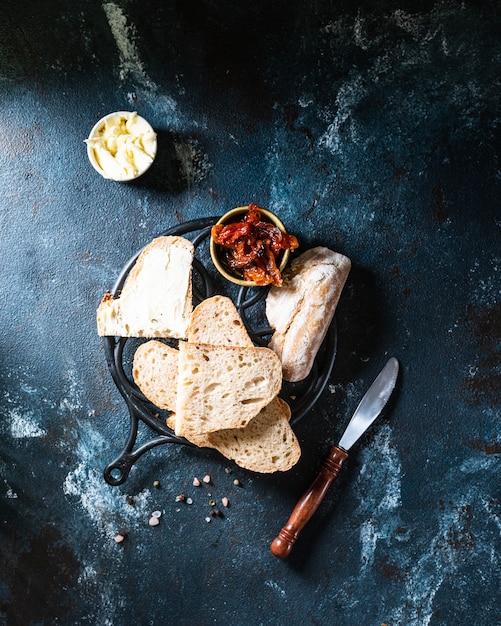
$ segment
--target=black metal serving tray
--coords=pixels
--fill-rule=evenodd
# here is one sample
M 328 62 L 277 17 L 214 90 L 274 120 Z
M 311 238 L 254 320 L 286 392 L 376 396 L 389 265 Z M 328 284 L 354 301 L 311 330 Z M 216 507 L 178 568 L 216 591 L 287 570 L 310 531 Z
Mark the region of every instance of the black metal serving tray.
M 113 379 L 129 410 L 130 424 L 128 437 L 120 454 L 104 469 L 104 479 L 109 485 L 117 486 L 125 482 L 132 467 L 143 454 L 154 447 L 168 443 L 194 446 L 185 439 L 176 435 L 166 424 L 167 413 L 154 406 L 141 392 L 133 380 L 131 369 L 133 354 L 139 343 L 148 340 L 109 336 L 104 338 L 106 360 Z M 264 314 L 267 288 L 238 287 L 221 278 L 212 265 L 208 251 L 208 241 L 212 225 L 218 220 L 217 216 L 193 220 L 168 229 L 158 236 L 173 235 L 184 236 L 194 244 L 195 254 L 193 265 L 193 295 L 194 305 L 213 295 L 222 294 L 232 298 L 251 338 L 256 345 L 266 346 L 272 333 Z M 291 406 L 291 424 L 295 424 L 310 411 L 323 391 L 329 379 L 335 359 L 337 340 L 336 324 L 334 320 L 318 353 L 311 373 L 306 380 L 299 383 L 284 383 L 280 395 Z M 114 297 L 118 297 L 130 271 L 140 254 L 140 249 L 123 268 L 111 292 Z M 137 445 L 140 422 L 147 425 L 153 432 L 146 441 Z

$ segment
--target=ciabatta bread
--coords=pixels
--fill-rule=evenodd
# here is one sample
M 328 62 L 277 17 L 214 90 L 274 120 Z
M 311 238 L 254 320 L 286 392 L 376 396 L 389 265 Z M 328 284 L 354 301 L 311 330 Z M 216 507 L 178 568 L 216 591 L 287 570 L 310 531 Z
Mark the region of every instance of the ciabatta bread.
M 161 409 L 172 411 L 175 409 L 177 396 L 178 362 L 178 350 L 157 340 L 151 340 L 140 345 L 134 355 L 132 372 L 134 380 L 143 394 L 148 400 Z
M 231 299 L 220 295 L 216 295 L 201 302 L 193 311 L 187 333 L 188 342 L 225 346 L 254 347 L 237 310 Z
M 241 428 L 247 425 L 250 420 L 280 392 L 282 381 L 282 367 L 276 354 L 268 348 L 250 347 L 217 346 L 180 342 L 175 431 L 177 436 L 190 436 L 230 428 Z
M 298 462 L 301 454 L 300 445 L 289 423 L 291 413 L 288 404 L 280 398 L 276 397 L 242 428 L 228 429 L 184 436 L 196 446 L 215 449 L 241 467 L 254 472 L 269 473 L 288 470 Z M 175 411 L 177 402 L 177 383 L 179 351 L 159 341 L 151 340 L 140 346 L 135 354 L 133 368 L 134 379 L 145 396 L 159 408 Z M 189 339 L 207 342 L 211 337 L 237 347 L 254 348 L 233 302 L 227 297 L 215 296 L 204 301 L 194 310 L 187 334 Z M 166 420 L 170 428 L 176 430 L 176 416 L 173 412 Z
M 290 409 L 286 402 L 277 397 L 269 404 L 261 410 L 259 414 L 250 421 L 244 429 L 231 429 L 214 432 L 207 435 L 210 446 L 216 449 L 226 457 L 235 461 L 239 466 L 261 473 L 271 473 L 277 471 L 286 471 L 297 463 L 301 454 L 299 443 L 289 423 L 290 415 Z
M 316 247 L 305 252 L 293 261 L 289 270 L 285 272 L 283 286 L 271 288 L 266 299 L 266 316 L 274 332 L 268 347 L 274 350 L 281 360 L 284 379 L 291 382 L 301 381 L 307 377 L 311 370 L 316 356 L 332 320 L 343 288 L 351 267 L 350 259 L 325 247 Z
M 100 336 L 185 338 L 192 310 L 192 265 L 194 253 L 194 245 L 185 238 L 174 236 L 164 236 L 155 239 L 141 251 L 125 282 L 120 295 L 116 299 L 107 293 L 97 309 L 97 328 Z
M 270 473 L 289 470 L 298 462 L 301 455 L 301 448 L 296 436 L 289 423 L 291 413 L 289 405 L 278 396 L 243 428 L 222 430 L 194 436 L 187 439 L 198 446 L 216 449 L 227 458 L 232 460 L 241 467 L 251 471 L 262 473 Z M 170 416 L 167 420 L 167 424 L 174 429 L 175 425 L 175 416 Z

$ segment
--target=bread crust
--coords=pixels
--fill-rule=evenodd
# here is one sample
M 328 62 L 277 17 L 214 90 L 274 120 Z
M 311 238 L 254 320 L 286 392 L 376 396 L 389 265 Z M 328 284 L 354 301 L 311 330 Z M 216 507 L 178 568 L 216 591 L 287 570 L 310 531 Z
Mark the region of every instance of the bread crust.
M 341 293 L 351 268 L 350 258 L 324 247 L 317 247 L 306 251 L 293 261 L 289 270 L 285 273 L 283 287 L 271 287 L 266 299 L 266 314 L 271 327 L 275 329 L 268 347 L 274 350 L 282 363 L 283 377 L 286 381 L 297 382 L 305 379 L 310 373 L 316 356 L 334 316 Z
M 220 295 L 215 295 L 203 301 L 193 310 L 187 332 L 187 340 L 192 343 L 210 343 L 214 345 L 223 345 L 245 347 L 253 347 L 253 343 L 233 302 L 230 298 Z
M 191 265 L 194 254 L 194 245 L 188 240 L 179 236 L 162 236 L 154 239 L 141 251 L 135 263 L 129 272 L 119 296 L 115 298 L 107 291 L 98 307 L 96 314 L 98 336 L 149 337 L 162 337 L 185 338 L 192 310 L 192 269 Z M 135 296 L 143 280 L 151 280 L 145 267 L 146 260 L 149 254 L 157 250 L 170 251 L 175 249 L 182 249 L 191 257 L 190 264 L 186 270 L 185 281 L 185 291 L 182 295 L 183 301 L 181 312 L 176 312 L 175 319 L 154 322 L 148 319 L 148 305 L 152 305 L 152 309 L 159 309 L 155 304 L 155 299 L 160 298 L 168 285 L 158 284 L 154 293 L 149 295 L 152 302 L 144 301 L 144 298 Z M 131 315 L 130 302 L 135 302 L 134 309 L 134 315 Z M 142 314 L 143 320 L 139 320 Z M 171 328 L 167 322 L 171 322 Z

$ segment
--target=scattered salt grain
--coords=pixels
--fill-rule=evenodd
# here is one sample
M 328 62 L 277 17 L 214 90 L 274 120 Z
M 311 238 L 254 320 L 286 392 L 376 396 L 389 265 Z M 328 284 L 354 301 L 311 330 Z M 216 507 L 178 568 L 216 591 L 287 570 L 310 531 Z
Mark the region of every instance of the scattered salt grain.
M 152 512 L 151 516 L 155 518 L 160 518 L 162 514 L 161 511 L 157 510 L 153 512 Z
M 114 538 L 114 540 L 117 544 L 123 542 L 125 538 L 123 534 L 117 534 Z
M 193 504 L 193 500 L 191 498 L 187 498 L 186 501 L 187 504 L 189 505 Z
M 205 517 L 205 520 L 208 524 L 211 520 L 211 517 L 210 516 L 206 516 L 208 517 Z
M 237 479 L 236 478 L 233 482 L 234 485 L 236 486 L 240 486 L 241 484 L 239 480 Z
M 211 482 L 211 478 L 210 475 L 205 475 L 203 479 L 203 482 L 207 484 L 208 484 Z
M 196 477 L 194 477 L 193 481 L 193 485 L 197 487 L 201 485 L 201 484 L 200 480 Z
M 149 520 L 149 525 L 153 527 L 159 525 L 160 522 L 158 517 L 154 517 L 152 516 Z
M 227 497 L 223 497 L 221 501 L 224 507 L 228 507 L 229 505 L 229 501 Z

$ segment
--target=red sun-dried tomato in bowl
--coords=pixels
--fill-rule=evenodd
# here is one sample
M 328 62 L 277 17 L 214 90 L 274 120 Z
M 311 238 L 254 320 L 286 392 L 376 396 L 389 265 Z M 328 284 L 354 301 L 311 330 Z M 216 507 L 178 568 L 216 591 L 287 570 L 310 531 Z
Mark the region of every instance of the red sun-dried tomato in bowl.
M 299 245 L 296 237 L 287 233 L 283 224 L 274 214 L 252 203 L 247 206 L 236 208 L 224 215 L 211 229 L 210 251 L 214 264 L 221 274 L 233 283 L 250 286 L 282 285 L 282 272 L 286 265 L 290 254 Z

